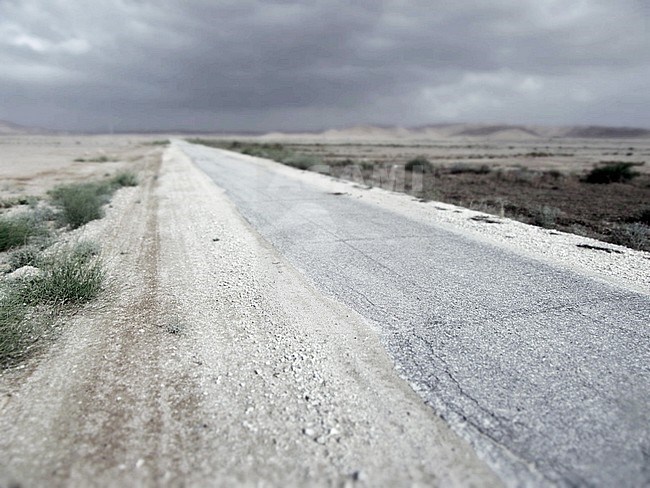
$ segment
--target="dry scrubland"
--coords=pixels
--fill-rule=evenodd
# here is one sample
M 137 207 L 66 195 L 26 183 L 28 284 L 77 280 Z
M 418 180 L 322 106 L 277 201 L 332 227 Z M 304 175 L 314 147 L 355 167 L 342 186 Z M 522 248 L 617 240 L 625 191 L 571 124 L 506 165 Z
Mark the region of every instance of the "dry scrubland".
M 646 251 L 650 250 L 650 139 L 605 139 L 489 140 L 456 138 L 436 141 L 426 140 L 335 139 L 276 136 L 275 138 L 199 139 L 200 142 L 278 160 L 302 169 L 327 166 L 331 175 L 354 180 L 363 185 L 409 192 L 422 199 L 443 201 L 549 228 L 556 229 Z M 409 170 L 415 166 L 415 171 L 424 171 L 422 188 L 412 190 Z M 404 179 L 390 177 L 390 171 L 406 167 Z
M 136 186 L 143 158 L 143 142 L 102 138 L 52 138 L 32 136 L 8 136 L 0 138 L 0 172 L 2 179 L 0 190 L 0 369 L 18 366 L 37 353 L 58 336 L 61 322 L 81 305 L 96 298 L 104 288 L 105 272 L 101 241 L 80 238 L 74 231 L 88 223 L 102 218 L 116 191 L 122 188 Z

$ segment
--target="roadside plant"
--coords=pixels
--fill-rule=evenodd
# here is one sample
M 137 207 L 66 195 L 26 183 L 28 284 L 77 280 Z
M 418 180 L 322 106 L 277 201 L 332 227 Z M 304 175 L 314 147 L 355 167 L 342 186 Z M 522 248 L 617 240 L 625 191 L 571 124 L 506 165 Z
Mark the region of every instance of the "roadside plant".
M 405 170 L 410 172 L 433 173 L 434 171 L 434 166 L 426 157 L 422 156 L 418 156 L 408 161 L 405 165 Z
M 118 187 L 130 187 L 138 185 L 138 181 L 137 177 L 134 172 L 128 171 L 123 171 L 116 174 L 111 180 L 114 185 Z
M 639 173 L 632 170 L 635 165 L 634 163 L 624 162 L 614 162 L 593 168 L 586 176 L 584 180 L 585 182 L 595 184 L 607 184 L 620 182 L 624 183 L 629 181 L 636 177 Z
M 89 222 L 103 217 L 104 213 L 103 206 L 108 203 L 112 194 L 121 187 L 138 185 L 137 177 L 133 172 L 124 171 L 117 174 L 108 180 L 60 186 L 49 192 L 52 201 L 60 210 L 58 217 L 62 225 L 75 229 Z
M 45 234 L 47 232 L 41 222 L 29 215 L 19 215 L 21 216 L 4 217 L 0 217 L 0 252 L 26 245 L 34 237 Z
M 622 225 L 614 231 L 613 236 L 615 243 L 639 250 L 650 250 L 650 226 L 639 222 L 635 222 Z
M 105 276 L 103 263 L 98 255 L 99 249 L 97 244 L 87 241 L 83 241 L 74 245 L 65 247 L 49 254 L 37 256 L 34 262 L 39 268 L 39 273 L 22 278 L 2 282 L 0 289 L 0 368 L 10 366 L 25 358 L 45 333 L 40 321 L 30 317 L 30 313 L 44 306 L 54 307 L 55 311 L 61 308 L 82 304 L 96 297 L 102 289 Z
M 543 205 L 537 209 L 534 213 L 533 218 L 533 223 L 538 226 L 546 228 L 553 228 L 556 224 L 561 211 L 557 208 L 549 206 Z

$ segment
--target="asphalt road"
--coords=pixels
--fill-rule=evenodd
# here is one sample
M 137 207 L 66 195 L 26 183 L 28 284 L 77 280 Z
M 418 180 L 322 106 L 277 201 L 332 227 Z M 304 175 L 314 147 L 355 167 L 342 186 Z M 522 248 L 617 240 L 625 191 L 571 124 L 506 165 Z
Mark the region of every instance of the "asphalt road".
M 325 292 L 359 312 L 375 326 L 403 378 L 466 439 L 510 485 L 647 486 L 650 482 L 650 297 L 600 282 L 437 227 L 408 220 L 391 211 L 342 195 L 334 195 L 228 152 L 179 143 L 196 164 L 223 188 L 247 221 Z

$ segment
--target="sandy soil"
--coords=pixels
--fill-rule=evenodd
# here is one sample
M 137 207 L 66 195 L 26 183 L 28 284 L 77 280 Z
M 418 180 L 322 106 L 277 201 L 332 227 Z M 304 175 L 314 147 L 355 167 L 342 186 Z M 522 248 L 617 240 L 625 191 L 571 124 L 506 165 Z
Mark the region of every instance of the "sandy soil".
M 255 485 L 494 486 L 500 483 L 467 446 L 399 379 L 372 329 L 352 311 L 321 296 L 241 219 L 221 190 L 179 153 L 170 149 L 161 160 L 159 149 L 140 149 L 143 185 L 118 192 L 105 219 L 93 222 L 69 238 L 91 237 L 102 242 L 109 269 L 109 288 L 102 299 L 60 322 L 62 337 L 49 351 L 23 369 L 0 375 L 0 483 L 18 482 L 28 486 L 207 486 Z M 71 152 L 47 159 L 53 168 L 72 168 Z M 134 146 L 126 144 L 119 158 L 127 159 Z

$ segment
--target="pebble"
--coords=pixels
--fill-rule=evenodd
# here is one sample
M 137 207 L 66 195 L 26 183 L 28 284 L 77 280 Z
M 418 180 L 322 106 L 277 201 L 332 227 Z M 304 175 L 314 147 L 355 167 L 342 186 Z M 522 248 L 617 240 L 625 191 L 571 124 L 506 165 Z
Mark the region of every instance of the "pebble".
M 364 471 L 360 470 L 353 472 L 351 476 L 354 481 L 366 481 L 367 479 L 367 477 Z

